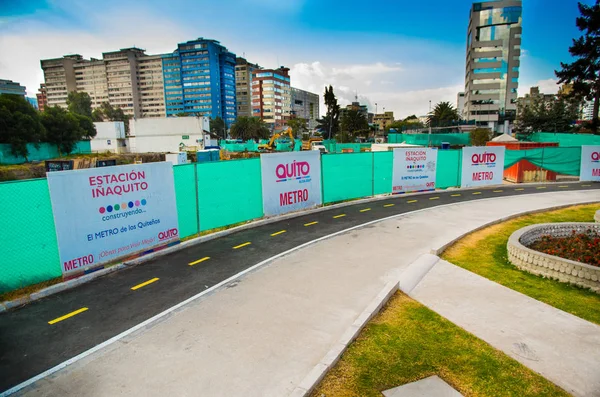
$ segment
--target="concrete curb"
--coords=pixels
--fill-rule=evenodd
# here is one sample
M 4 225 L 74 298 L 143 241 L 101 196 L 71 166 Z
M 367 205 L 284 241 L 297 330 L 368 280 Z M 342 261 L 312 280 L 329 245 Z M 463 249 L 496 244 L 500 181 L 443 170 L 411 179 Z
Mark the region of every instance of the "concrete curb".
M 541 213 L 570 207 L 579 205 L 600 204 L 600 200 L 591 200 L 589 201 L 585 201 L 575 204 L 570 204 L 554 206 L 543 209 L 528 211 L 516 214 L 509 216 L 487 223 L 476 228 L 468 232 L 461 235 L 447 243 L 436 249 L 432 249 L 430 252 L 431 254 L 439 256 L 448 248 L 455 243 L 468 235 L 474 233 L 491 226 L 523 216 L 533 214 Z
M 430 254 L 424 254 L 411 263 L 400 276 L 399 285 L 399 289 L 405 293 L 408 294 L 414 289 L 425 276 L 435 265 L 440 259 L 438 256 Z
M 80 277 L 50 286 L 26 296 L 9 301 L 0 302 L 0 314 L 35 301 L 76 287 L 108 274 L 131 267 L 168 254 L 215 239 L 248 229 L 302 216 L 364 203 L 375 202 L 390 199 L 401 199 L 408 197 L 420 196 L 435 193 L 435 191 L 428 191 L 396 195 L 387 194 L 330 205 L 292 213 L 255 220 L 239 226 L 204 236 L 200 236 L 165 249 L 102 269 Z M 497 185 L 495 188 L 510 186 L 517 186 L 522 187 L 542 185 L 549 185 L 544 182 L 509 185 Z M 480 186 L 470 188 L 450 188 L 438 191 L 453 190 L 459 191 L 481 190 Z M 455 240 L 432 253 L 438 255 L 457 240 Z M 580 183 L 579 181 L 570 181 L 563 184 L 573 184 Z M 552 207 L 550 210 L 569 206 Z M 550 193 L 548 192 L 540 192 L 534 194 Z M 470 232 L 478 231 L 480 228 Z M 490 186 L 485 188 L 494 188 Z
M 319 363 L 315 366 L 289 395 L 291 397 L 304 397 L 309 395 L 319 383 L 330 369 L 336 364 L 346 349 L 356 338 L 369 321 L 374 317 L 389 300 L 394 293 L 398 291 L 398 281 L 392 281 L 385 285 L 379 293 L 367 306 L 354 322 L 339 339 Z

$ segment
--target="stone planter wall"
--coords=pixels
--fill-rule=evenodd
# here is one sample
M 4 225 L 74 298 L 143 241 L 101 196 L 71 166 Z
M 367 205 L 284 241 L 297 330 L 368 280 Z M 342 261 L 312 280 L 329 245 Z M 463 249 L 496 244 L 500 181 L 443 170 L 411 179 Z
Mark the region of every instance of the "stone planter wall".
M 529 226 L 515 231 L 510 237 L 507 244 L 508 255 L 509 261 L 522 270 L 535 274 L 588 288 L 600 294 L 600 268 L 579 262 L 566 259 L 533 250 L 525 246 L 540 239 L 545 235 L 550 235 L 556 237 L 563 237 L 570 236 L 573 230 L 584 232 L 591 228 L 600 232 L 600 223 L 549 223 Z
M 600 223 L 600 210 L 597 210 L 595 214 L 594 219 L 596 223 Z

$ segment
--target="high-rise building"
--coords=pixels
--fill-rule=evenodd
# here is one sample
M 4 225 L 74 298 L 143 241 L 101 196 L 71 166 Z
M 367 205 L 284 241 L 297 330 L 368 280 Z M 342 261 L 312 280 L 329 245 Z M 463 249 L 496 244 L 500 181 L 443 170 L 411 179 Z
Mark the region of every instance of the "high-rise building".
M 310 131 L 314 131 L 318 125 L 317 121 L 319 117 L 319 95 L 306 91 L 297 88 L 291 87 L 291 113 L 294 117 L 306 119 L 307 121 L 307 126 Z
M 522 1 L 518 0 L 502 0 L 474 3 L 471 9 L 467 37 L 466 71 L 465 76 L 465 108 L 464 112 L 466 120 L 473 120 L 479 125 L 486 126 L 497 132 L 509 132 L 509 126 L 516 117 L 517 103 L 517 93 L 520 61 Z
M 41 65 L 44 72 L 46 86 L 47 106 L 57 105 L 65 108 L 68 93 L 73 91 L 86 92 L 91 96 L 93 110 L 106 101 L 113 106 L 122 108 L 125 114 L 138 118 L 174 116 L 183 113 L 216 117 L 222 117 L 229 127 L 236 119 L 235 78 L 234 72 L 235 62 L 235 55 L 229 52 L 215 40 L 199 39 L 179 44 L 175 51 L 169 54 L 147 55 L 144 50 L 137 48 L 127 48 L 116 51 L 103 53 L 102 59 L 84 59 L 79 55 L 71 55 L 55 59 L 42 60 Z
M 593 119 L 593 115 L 594 101 L 584 101 L 582 105 L 581 106 L 581 110 L 580 119 L 588 121 Z
M 38 110 L 40 111 L 44 111 L 47 106 L 47 92 L 46 85 L 44 84 L 40 84 L 40 87 L 36 96 L 38 104 Z
M 23 85 L 22 87 L 18 82 L 14 82 L 11 80 L 6 80 L 0 79 L 0 94 L 9 94 L 20 95 L 25 97 L 26 93 L 26 89 Z
M 252 78 L 252 100 L 253 116 L 259 117 L 272 128 L 277 129 L 282 129 L 290 118 L 291 112 L 291 100 L 289 68 L 282 67 L 275 69 L 268 69 L 254 70 Z
M 365 116 L 365 117 L 368 121 L 369 116 L 368 107 L 367 105 L 362 105 L 357 101 L 355 101 L 345 107 L 340 109 L 340 119 L 341 119 L 345 112 L 349 110 L 352 110 L 357 111 Z
M 530 88 L 530 92 L 523 97 L 519 97 L 517 100 L 517 115 L 524 109 L 529 106 L 536 100 L 548 101 L 556 97 L 556 95 L 550 94 L 544 94 L 539 92 L 539 87 L 535 86 Z
M 236 56 L 215 40 L 200 38 L 179 44 L 177 50 L 172 54 L 163 55 L 163 66 L 166 109 L 168 116 L 184 113 L 199 114 L 213 118 L 220 117 L 224 120 L 227 126 L 231 126 L 237 118 L 236 100 L 235 73 Z
M 252 75 L 255 70 L 262 69 L 259 65 L 250 63 L 244 58 L 238 57 L 236 60 L 235 74 L 236 82 L 236 91 L 237 113 L 237 117 L 252 117 Z

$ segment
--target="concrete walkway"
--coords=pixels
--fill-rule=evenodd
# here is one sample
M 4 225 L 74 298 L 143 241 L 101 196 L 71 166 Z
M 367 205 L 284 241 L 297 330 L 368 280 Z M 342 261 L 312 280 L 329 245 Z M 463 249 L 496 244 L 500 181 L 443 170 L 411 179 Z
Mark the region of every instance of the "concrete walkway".
M 537 372 L 575 396 L 600 396 L 600 326 L 589 322 L 486 279 L 441 259 L 435 265 L 409 294 L 413 298 Z
M 600 196 L 597 191 L 534 194 L 524 197 L 511 197 L 469 202 L 412 213 L 343 234 L 307 247 L 280 259 L 207 298 L 193 302 L 171 316 L 41 381 L 24 391 L 24 395 L 103 396 L 139 395 L 152 396 L 286 396 L 322 358 L 389 280 L 397 280 L 402 270 L 419 256 L 441 246 L 467 232 L 497 219 L 519 213 L 561 205 L 600 200 Z

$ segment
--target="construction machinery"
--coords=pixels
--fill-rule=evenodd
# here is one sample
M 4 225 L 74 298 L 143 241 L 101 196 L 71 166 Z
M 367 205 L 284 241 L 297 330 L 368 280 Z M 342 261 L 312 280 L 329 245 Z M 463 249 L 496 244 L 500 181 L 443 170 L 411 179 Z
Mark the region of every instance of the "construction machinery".
M 295 141 L 293 136 L 293 132 L 291 128 L 288 128 L 286 131 L 279 133 L 274 134 L 271 138 L 267 144 L 262 144 L 258 146 L 258 152 L 271 152 L 275 151 L 277 138 L 278 139 L 285 136 L 289 137 L 290 142 L 290 146 L 292 150 L 294 149 Z
M 302 150 L 313 150 L 314 145 L 322 145 L 323 138 L 319 137 L 312 137 L 307 140 L 302 142 Z

